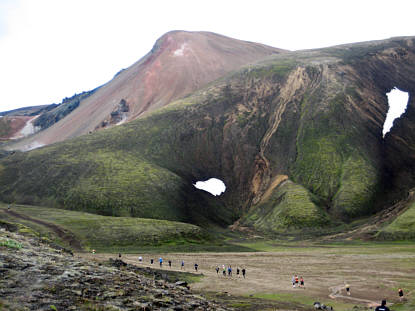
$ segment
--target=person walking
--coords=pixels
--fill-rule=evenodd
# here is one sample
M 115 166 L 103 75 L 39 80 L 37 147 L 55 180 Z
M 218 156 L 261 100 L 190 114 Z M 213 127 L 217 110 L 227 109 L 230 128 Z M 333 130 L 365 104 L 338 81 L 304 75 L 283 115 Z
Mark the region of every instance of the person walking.
M 243 277 L 245 280 L 246 271 L 245 267 L 244 269 L 243 267 L 242 272 Z
M 240 271 L 239 267 L 238 266 L 236 271 L 237 277 L 239 277 Z
M 302 276 L 300 278 L 300 287 L 305 289 L 304 280 Z
M 154 259 L 152 257 L 150 260 L 150 264 L 153 264 L 154 263 Z
M 293 274 L 292 279 L 292 287 L 295 288 L 296 287 L 295 284 L 295 277 Z
M 349 295 L 351 295 L 350 289 L 350 285 L 346 283 L 345 286 L 346 291 L 347 295 L 351 296 Z
M 182 259 L 181 266 L 181 270 L 185 269 L 184 268 L 184 261 Z
M 196 273 L 198 270 L 198 264 L 196 263 L 195 262 L 194 266 Z
M 229 264 L 228 271 L 228 276 L 231 277 L 232 277 L 232 269 L 230 265 Z
M 390 311 L 390 310 L 386 305 L 386 300 L 384 299 L 383 301 L 382 299 L 381 306 L 376 307 L 375 311 Z
M 217 276 L 219 271 L 219 266 L 218 265 L 215 269 L 217 273 Z
M 226 276 L 226 269 L 225 265 L 222 266 L 223 272 L 223 276 Z
M 160 268 L 162 268 L 163 260 L 160 256 L 159 260 Z
M 172 262 L 170 259 L 168 262 L 170 268 L 171 268 Z
M 402 289 L 400 287 L 398 290 L 399 300 L 402 301 L 403 301 L 404 297 L 404 294 Z

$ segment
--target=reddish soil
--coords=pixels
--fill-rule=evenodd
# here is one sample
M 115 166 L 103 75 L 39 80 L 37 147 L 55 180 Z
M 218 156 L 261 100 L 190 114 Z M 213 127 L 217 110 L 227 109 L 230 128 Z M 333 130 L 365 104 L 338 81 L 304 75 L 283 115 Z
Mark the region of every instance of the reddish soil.
M 0 140 L 7 140 L 15 136 L 19 133 L 19 131 L 23 129 L 27 122 L 33 118 L 32 116 L 4 116 L 0 121 L 2 122 L 6 122 L 9 124 L 10 128 L 6 136 L 4 136 L 0 137 Z
M 129 110 L 128 121 L 135 119 L 146 113 L 167 105 L 173 100 L 178 99 L 194 91 L 229 72 L 248 64 L 262 59 L 272 54 L 284 52 L 282 50 L 255 43 L 237 40 L 209 32 L 196 32 L 174 31 L 166 34 L 159 39 L 151 52 L 130 67 L 120 73 L 89 97 L 82 101 L 79 107 L 66 117 L 49 128 L 34 135 L 13 146 L 14 149 L 25 149 L 30 145 L 45 145 L 88 133 L 101 127 L 101 123 L 109 118 L 111 113 L 117 106 L 122 99 L 126 100 Z

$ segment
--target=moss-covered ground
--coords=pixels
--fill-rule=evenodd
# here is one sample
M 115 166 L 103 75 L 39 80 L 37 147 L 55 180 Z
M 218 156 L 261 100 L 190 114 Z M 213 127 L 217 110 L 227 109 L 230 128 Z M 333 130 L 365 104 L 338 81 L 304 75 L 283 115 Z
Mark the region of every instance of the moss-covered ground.
M 231 251 L 254 251 L 246 247 L 231 242 L 234 238 L 238 238 L 240 234 L 225 234 L 225 230 L 219 227 L 201 228 L 195 225 L 173 221 L 140 218 L 104 216 L 82 212 L 27 205 L 18 205 L 12 204 L 11 211 L 29 218 L 22 218 L 8 212 L 7 208 L 8 204 L 0 203 L 0 227 L 4 227 L 21 233 L 39 237 L 65 247 L 72 248 L 67 236 L 79 242 L 84 252 L 94 249 L 98 252 L 130 253 L 139 252 L 184 252 Z M 58 235 L 54 229 L 54 225 L 66 233 L 63 237 Z M 39 220 L 47 224 L 38 223 Z
M 80 212 L 33 206 L 28 206 L 14 205 L 11 210 L 21 215 L 28 216 L 32 219 L 40 220 L 57 226 L 73 234 L 85 250 L 95 249 L 99 251 L 121 252 L 138 250 L 144 247 L 171 246 L 183 246 L 204 244 L 208 238 L 207 234 L 200 228 L 194 225 L 184 223 L 162 220 L 122 217 L 101 216 L 99 215 Z M 27 219 L 23 219 L 7 213 L 7 207 L 4 204 L 0 206 L 1 219 L 10 223 L 22 223 L 25 227 L 20 228 L 19 232 L 26 233 L 31 229 L 33 234 L 36 233 L 60 244 L 65 245 L 67 241 L 63 240 L 51 228 Z
M 401 214 L 388 225 L 383 228 L 378 234 L 378 238 L 388 240 L 411 239 L 415 239 L 415 203 L 412 203 L 408 208 L 408 209 Z

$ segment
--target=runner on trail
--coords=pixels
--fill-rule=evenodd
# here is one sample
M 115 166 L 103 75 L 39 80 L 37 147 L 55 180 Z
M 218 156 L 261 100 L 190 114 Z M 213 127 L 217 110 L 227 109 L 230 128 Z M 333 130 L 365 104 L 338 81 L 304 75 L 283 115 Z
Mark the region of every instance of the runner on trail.
M 345 287 L 347 295 L 351 296 L 349 295 L 351 295 L 350 289 L 350 285 L 348 284 L 346 284 Z
M 223 276 L 226 276 L 226 269 L 225 265 L 222 266 L 223 272 Z
M 375 311 L 390 311 L 390 310 L 386 305 L 386 300 L 382 300 L 381 305 L 381 306 L 376 307 Z
M 403 299 L 404 294 L 402 289 L 400 287 L 398 290 L 399 300 L 402 301 Z
M 232 269 L 230 265 L 228 268 L 228 276 L 230 276 L 231 278 L 232 274 Z
M 195 262 L 194 266 L 196 273 L 198 270 L 198 264 L 196 263 Z
M 240 270 L 238 266 L 236 271 L 237 277 L 239 277 Z
M 295 285 L 298 286 L 299 280 L 297 275 L 295 275 Z
M 218 265 L 215 269 L 217 273 L 217 276 L 219 271 L 219 266 Z
M 170 259 L 168 262 L 170 269 L 172 264 L 171 260 Z
M 160 256 L 159 261 L 160 267 L 162 267 L 163 261 L 163 260 Z
M 243 267 L 242 272 L 243 277 L 245 280 L 246 271 L 245 267 L 244 269 Z
M 293 288 L 297 287 L 295 285 L 295 276 L 292 276 L 292 284 Z
M 154 259 L 150 259 L 150 264 L 153 264 L 154 263 Z
M 185 269 L 184 268 L 184 261 L 182 259 L 181 266 L 181 270 Z
M 300 278 L 300 287 L 305 289 L 304 280 L 302 276 Z

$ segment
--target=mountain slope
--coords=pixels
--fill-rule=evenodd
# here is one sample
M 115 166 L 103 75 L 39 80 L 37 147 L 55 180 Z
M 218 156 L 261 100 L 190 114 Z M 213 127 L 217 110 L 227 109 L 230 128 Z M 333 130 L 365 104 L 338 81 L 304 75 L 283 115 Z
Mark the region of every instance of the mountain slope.
M 166 34 L 159 39 L 149 53 L 130 67 L 121 71 L 109 82 L 101 87 L 92 95 L 81 102 L 78 108 L 61 121 L 49 128 L 23 141 L 8 147 L 14 149 L 28 150 L 33 146 L 41 146 L 92 132 L 98 129 L 136 119 L 146 113 L 164 106 L 172 101 L 192 92 L 206 84 L 241 66 L 257 61 L 275 53 L 284 52 L 282 50 L 255 43 L 242 41 L 207 32 L 196 32 L 174 31 Z
M 410 105 L 414 106 L 415 82 L 415 38 L 408 37 L 275 55 L 267 60 L 240 70 L 179 101 L 127 124 L 30 152 L 11 155 L 0 161 L 0 199 L 7 201 L 32 202 L 107 214 L 162 218 L 198 223 L 213 222 L 225 225 L 240 219 L 239 224 L 267 232 L 307 229 L 313 230 L 373 213 L 388 204 L 388 194 L 398 193 L 395 186 L 391 186 L 387 173 L 396 163 L 388 158 L 410 161 L 414 154 L 409 148 L 406 154 L 397 154 L 389 150 L 393 146 L 408 148 L 412 131 L 404 130 L 414 125 L 407 113 L 402 119 L 403 129 L 393 128 L 385 140 L 381 136 L 388 106 L 386 93 L 395 86 L 410 93 Z M 192 184 L 198 180 L 205 180 L 210 177 L 218 177 L 226 183 L 227 191 L 219 197 L 213 197 L 194 188 Z M 415 174 L 410 168 L 404 175 L 395 176 L 394 180 Z M 415 187 L 408 181 L 401 189 Z

